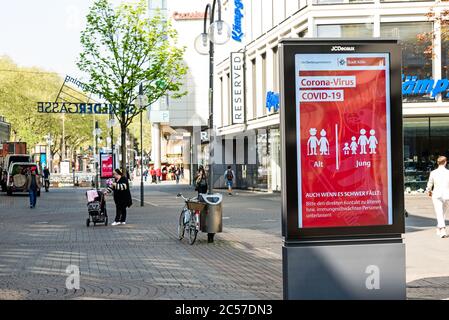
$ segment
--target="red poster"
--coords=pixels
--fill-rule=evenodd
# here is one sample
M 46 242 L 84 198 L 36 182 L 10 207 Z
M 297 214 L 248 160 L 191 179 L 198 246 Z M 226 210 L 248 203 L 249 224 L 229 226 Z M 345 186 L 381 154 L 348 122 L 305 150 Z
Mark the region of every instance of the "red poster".
M 113 159 L 111 154 L 101 154 L 101 177 L 104 178 L 112 178 L 113 176 Z
M 297 54 L 296 59 L 296 83 L 298 159 L 299 228 L 316 228 L 387 225 L 392 223 L 390 150 L 389 87 L 389 54 Z

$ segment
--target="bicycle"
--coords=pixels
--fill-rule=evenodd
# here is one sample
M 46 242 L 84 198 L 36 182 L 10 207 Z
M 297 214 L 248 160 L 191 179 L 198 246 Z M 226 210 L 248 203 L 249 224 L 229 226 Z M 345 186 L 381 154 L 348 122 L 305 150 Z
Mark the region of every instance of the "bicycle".
M 178 223 L 178 239 L 181 240 L 184 238 L 186 228 L 188 232 L 189 240 L 190 245 L 193 245 L 196 240 L 198 233 L 200 229 L 200 212 L 205 208 L 206 204 L 199 201 L 196 197 L 192 198 L 188 198 L 184 197 L 180 192 L 176 197 L 180 197 L 185 201 L 185 205 L 181 211 Z

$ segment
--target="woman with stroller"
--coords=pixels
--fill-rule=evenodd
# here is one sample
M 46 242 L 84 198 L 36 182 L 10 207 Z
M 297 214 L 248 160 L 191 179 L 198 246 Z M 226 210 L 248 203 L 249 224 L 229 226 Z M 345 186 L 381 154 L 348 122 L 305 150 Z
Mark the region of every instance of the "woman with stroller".
M 115 181 L 111 185 L 107 187 L 107 192 L 113 194 L 114 201 L 116 205 L 116 214 L 115 221 L 111 225 L 113 226 L 126 224 L 126 217 L 127 213 L 126 211 L 132 204 L 132 199 L 129 187 L 129 183 L 127 178 L 123 174 L 120 169 L 115 169 L 114 174 Z

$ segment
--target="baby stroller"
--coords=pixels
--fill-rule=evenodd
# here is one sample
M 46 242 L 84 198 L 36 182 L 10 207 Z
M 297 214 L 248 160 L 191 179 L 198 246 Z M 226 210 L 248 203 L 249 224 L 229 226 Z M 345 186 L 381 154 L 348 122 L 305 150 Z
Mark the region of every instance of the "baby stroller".
M 88 228 L 91 222 L 95 225 L 94 226 L 98 223 L 103 223 L 106 227 L 108 223 L 108 218 L 107 214 L 105 198 L 104 192 L 95 189 L 90 191 L 86 192 L 86 196 L 88 200 L 87 206 L 89 215 L 86 221 L 86 225 Z

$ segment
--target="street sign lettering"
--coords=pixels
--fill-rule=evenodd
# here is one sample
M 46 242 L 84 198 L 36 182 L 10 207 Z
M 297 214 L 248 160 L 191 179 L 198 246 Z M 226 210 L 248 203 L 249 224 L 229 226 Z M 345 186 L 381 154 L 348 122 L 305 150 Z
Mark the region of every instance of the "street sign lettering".
M 61 103 L 57 102 L 37 102 L 37 113 L 56 113 L 79 114 L 113 114 L 118 111 L 118 107 L 112 104 L 100 103 L 88 103 L 66 102 Z M 129 105 L 125 111 L 127 113 L 135 113 L 137 108 L 135 105 Z
M 245 100 L 244 93 L 245 95 L 244 82 L 244 52 L 232 52 L 231 55 L 231 93 L 232 115 L 232 124 L 240 124 L 244 123 L 244 112 Z

